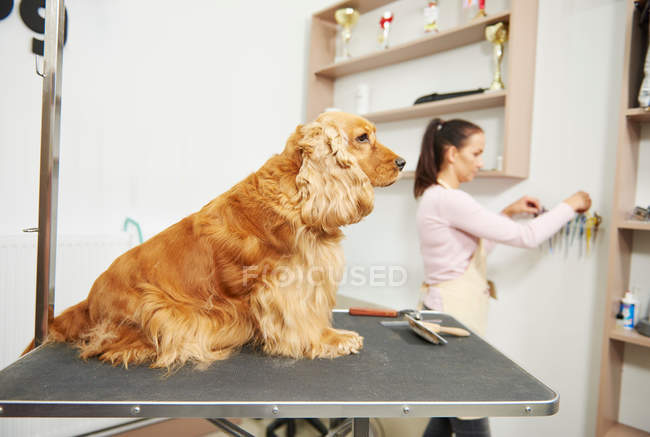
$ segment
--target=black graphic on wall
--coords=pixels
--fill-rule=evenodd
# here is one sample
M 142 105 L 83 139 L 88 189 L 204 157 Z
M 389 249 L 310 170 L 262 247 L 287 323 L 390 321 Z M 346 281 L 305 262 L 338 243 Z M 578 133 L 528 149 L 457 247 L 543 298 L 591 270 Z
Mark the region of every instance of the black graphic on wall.
M 45 35 L 45 20 L 40 12 L 41 8 L 44 16 L 46 3 L 45 0 L 22 0 L 19 7 L 19 12 L 22 20 L 27 27 L 33 31 L 41 35 Z M 0 0 L 0 21 L 4 19 L 10 15 L 13 9 L 14 4 L 14 0 Z M 44 41 L 37 38 L 32 38 L 32 52 L 43 57 L 44 51 Z M 68 32 L 68 17 L 66 8 L 64 23 L 64 45 L 67 40 Z
M 45 9 L 45 0 L 22 0 L 19 8 L 21 17 L 26 26 L 33 31 L 42 35 L 45 35 L 45 20 L 39 13 L 39 9 Z M 32 52 L 43 57 L 44 49 L 44 41 L 33 37 L 32 42 Z M 65 11 L 64 26 L 64 45 L 67 40 L 67 10 Z
M 0 21 L 8 16 L 9 16 L 13 8 L 13 0 L 0 0 Z

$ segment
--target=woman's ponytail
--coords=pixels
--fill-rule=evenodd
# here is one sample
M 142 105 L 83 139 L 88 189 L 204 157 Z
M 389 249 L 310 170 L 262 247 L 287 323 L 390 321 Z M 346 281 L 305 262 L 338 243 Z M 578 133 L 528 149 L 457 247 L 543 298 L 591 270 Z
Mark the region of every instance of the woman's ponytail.
M 454 146 L 459 149 L 463 147 L 466 139 L 474 133 L 483 132 L 480 127 L 470 122 L 459 119 L 444 121 L 439 118 L 435 118 L 429 122 L 422 139 L 421 149 L 415 173 L 414 194 L 416 198 L 420 197 L 429 186 L 436 184 L 438 175 L 441 170 L 446 150 L 449 146 Z
M 437 161 L 442 159 L 436 151 L 436 138 L 438 133 L 442 128 L 444 122 L 439 118 L 435 118 L 429 122 L 422 139 L 421 149 L 415 173 L 414 194 L 416 198 L 420 197 L 429 186 L 435 184 L 437 180 L 437 176 L 440 166 Z

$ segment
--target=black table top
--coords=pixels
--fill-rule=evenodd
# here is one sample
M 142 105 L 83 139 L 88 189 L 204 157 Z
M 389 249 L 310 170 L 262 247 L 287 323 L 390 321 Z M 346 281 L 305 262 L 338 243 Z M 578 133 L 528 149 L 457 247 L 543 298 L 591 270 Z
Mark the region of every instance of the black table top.
M 364 338 L 364 347 L 359 354 L 332 359 L 300 360 L 266 356 L 247 348 L 225 361 L 216 362 L 203 372 L 187 366 L 168 376 L 165 371 L 141 366 L 127 369 L 111 366 L 92 359 L 85 362 L 79 359 L 75 350 L 64 344 L 51 344 L 40 347 L 0 372 L 0 417 L 352 417 L 503 416 L 534 416 L 555 414 L 560 406 L 557 394 L 478 336 L 462 337 L 446 336 L 448 345 L 432 345 L 419 338 L 406 326 L 382 326 L 378 317 L 349 316 L 346 312 L 334 312 L 334 327 L 358 331 Z M 426 318 L 440 319 L 443 325 L 463 327 L 456 320 L 445 314 L 428 312 Z

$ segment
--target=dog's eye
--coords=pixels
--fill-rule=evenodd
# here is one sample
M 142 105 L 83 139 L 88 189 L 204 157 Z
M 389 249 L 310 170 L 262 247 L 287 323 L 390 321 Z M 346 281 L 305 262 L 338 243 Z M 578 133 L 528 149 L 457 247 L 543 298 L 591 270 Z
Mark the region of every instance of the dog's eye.
M 368 142 L 369 140 L 369 138 L 367 134 L 365 133 L 356 138 L 356 141 L 361 142 Z

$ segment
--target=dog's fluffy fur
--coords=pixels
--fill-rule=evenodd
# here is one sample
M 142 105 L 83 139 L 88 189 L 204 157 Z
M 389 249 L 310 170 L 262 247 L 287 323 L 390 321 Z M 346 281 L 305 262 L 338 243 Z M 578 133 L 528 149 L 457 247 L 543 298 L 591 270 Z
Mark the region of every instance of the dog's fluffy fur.
M 270 158 L 261 168 L 201 209 L 117 258 L 95 282 L 87 298 L 50 321 L 48 341 L 73 343 L 80 349 L 82 358 L 96 356 L 115 365 L 150 363 L 152 367 L 174 368 L 190 361 L 202 367 L 228 356 L 240 346 L 251 342 L 268 354 L 298 358 L 335 357 L 360 351 L 363 340 L 357 333 L 331 328 L 331 315 L 338 283 L 344 266 L 339 227 L 357 222 L 372 211 L 374 201 L 373 186 L 388 186 L 397 179 L 404 161 L 376 140 L 374 126 L 363 118 L 340 112 L 326 112 L 309 124 L 298 126 L 287 142 L 283 152 Z

